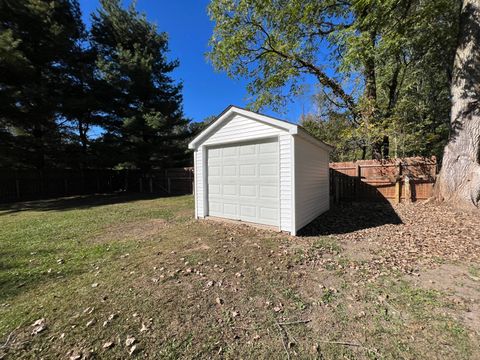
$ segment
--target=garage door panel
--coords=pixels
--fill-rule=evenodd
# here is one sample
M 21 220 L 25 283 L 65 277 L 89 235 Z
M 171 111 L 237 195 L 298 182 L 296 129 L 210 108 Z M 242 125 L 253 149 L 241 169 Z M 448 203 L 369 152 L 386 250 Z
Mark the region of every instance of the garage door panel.
M 223 167 L 223 171 L 222 176 L 237 176 L 237 166 L 233 165 L 224 165 Z
M 261 219 L 276 220 L 278 216 L 278 210 L 275 208 L 268 208 L 260 207 L 259 212 L 261 213 L 259 214 Z
M 278 165 L 274 163 L 272 164 L 260 164 L 258 165 L 259 169 L 259 175 L 262 176 L 276 176 L 278 173 Z
M 213 148 L 208 151 L 209 160 L 212 161 L 213 159 L 220 158 L 221 156 L 221 149 L 217 149 Z
M 223 186 L 223 190 L 222 195 L 233 196 L 238 196 L 237 187 L 239 187 L 235 184 L 224 184 Z
M 239 190 L 239 195 L 243 197 L 251 197 L 256 198 L 257 196 L 257 185 L 255 184 L 250 185 L 246 184 L 243 184 L 239 186 L 240 192 Z
M 245 145 L 240 147 L 239 154 L 242 155 L 255 155 L 256 153 L 256 145 L 254 144 L 250 144 L 252 145 Z
M 228 147 L 222 148 L 222 155 L 224 158 L 227 157 L 236 157 L 238 154 L 238 147 L 236 146 L 232 146 Z
M 212 199 L 210 199 L 209 204 L 209 210 L 211 215 L 214 216 L 220 215 L 222 213 L 222 209 L 223 205 L 221 202 L 217 202 Z
M 240 214 L 242 217 L 254 219 L 257 217 L 257 207 L 255 206 L 241 205 L 240 208 Z
M 243 164 L 249 164 L 247 163 L 256 164 L 266 164 L 270 163 L 273 161 L 278 162 L 277 158 L 279 156 L 275 153 L 276 154 L 264 154 L 244 155 L 240 155 L 238 159 L 237 158 L 238 163 Z M 223 160 L 226 161 L 228 160 Z
M 211 165 L 213 166 L 209 166 L 209 175 L 212 177 L 216 176 L 220 176 L 221 174 L 221 165 Z
M 259 188 L 259 196 L 260 198 L 277 199 L 279 194 L 278 193 L 278 188 L 277 186 L 269 185 L 260 185 Z
M 232 216 L 237 216 L 238 214 L 238 205 L 239 204 L 235 203 L 224 202 L 223 207 L 223 211 L 225 215 Z
M 221 184 L 217 184 L 209 183 L 208 190 L 209 194 L 213 195 L 211 196 L 217 195 L 221 195 Z
M 258 145 L 260 155 L 261 154 L 267 154 L 278 153 L 278 144 L 275 142 L 269 142 L 267 143 L 262 143 Z
M 278 178 L 279 170 L 278 141 L 265 141 L 264 142 L 232 145 L 220 148 L 208 149 L 208 187 L 209 215 L 272 225 L 279 225 L 279 191 Z M 211 151 L 215 156 L 210 157 Z
M 251 177 L 257 175 L 257 165 L 255 164 L 240 164 L 239 167 L 239 176 Z

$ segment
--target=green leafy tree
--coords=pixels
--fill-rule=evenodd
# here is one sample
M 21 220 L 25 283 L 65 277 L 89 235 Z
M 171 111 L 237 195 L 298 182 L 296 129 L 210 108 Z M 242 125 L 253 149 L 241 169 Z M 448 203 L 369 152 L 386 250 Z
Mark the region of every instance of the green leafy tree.
M 168 61 L 166 56 L 168 51 L 167 34 L 158 32 L 156 26 L 148 22 L 144 15 L 139 14 L 133 4 L 125 10 L 119 0 L 102 0 L 100 9 L 92 16 L 92 43 L 97 55 L 98 74 L 104 98 L 108 99 L 103 106 L 106 133 L 104 139 L 107 143 L 114 144 L 119 151 L 111 166 L 137 168 L 147 171 L 153 167 L 168 167 L 186 163 L 187 152 L 182 145 L 188 134 L 188 121 L 184 118 L 182 110 L 181 84 L 176 84 L 169 75 L 178 65 L 178 61 Z
M 232 77 L 246 77 L 251 80 L 247 88 L 254 100 L 251 106 L 255 109 L 268 106 L 278 110 L 302 91 L 302 84 L 307 76 L 313 76 L 318 82 L 323 106 L 336 115 L 332 121 L 337 122 L 339 118 L 347 119 L 351 129 L 348 135 L 360 148 L 360 153 L 364 158 L 369 150 L 374 158 L 389 156 L 390 137 L 401 128 L 407 134 L 415 133 L 413 140 L 431 138 L 419 147 L 425 151 L 444 139 L 448 109 L 438 102 L 448 101 L 448 86 L 458 21 L 458 3 L 448 0 L 358 0 L 347 2 L 338 0 L 304 1 L 274 0 L 265 1 L 241 0 L 213 0 L 208 9 L 216 25 L 211 40 L 210 58 L 216 68 L 225 71 Z M 410 106 L 419 99 L 423 103 L 419 106 Z M 420 148 L 409 142 L 413 152 Z

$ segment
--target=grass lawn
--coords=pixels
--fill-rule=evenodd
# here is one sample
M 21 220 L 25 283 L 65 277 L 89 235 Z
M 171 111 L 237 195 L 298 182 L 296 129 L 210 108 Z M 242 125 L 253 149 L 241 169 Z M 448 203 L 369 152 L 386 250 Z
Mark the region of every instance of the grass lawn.
M 371 281 L 357 271 L 365 260 L 351 259 L 343 243 L 333 236 L 292 237 L 242 225 L 193 220 L 193 198 L 189 196 L 153 199 L 124 196 L 96 196 L 26 203 L 3 207 L 0 211 L 0 358 L 65 358 L 70 359 L 139 357 L 170 359 L 226 358 L 375 359 L 480 359 L 479 333 L 465 324 L 461 317 L 469 305 L 455 300 L 441 291 L 416 285 L 403 275 L 390 272 Z M 470 273 L 475 274 L 477 267 L 470 267 Z

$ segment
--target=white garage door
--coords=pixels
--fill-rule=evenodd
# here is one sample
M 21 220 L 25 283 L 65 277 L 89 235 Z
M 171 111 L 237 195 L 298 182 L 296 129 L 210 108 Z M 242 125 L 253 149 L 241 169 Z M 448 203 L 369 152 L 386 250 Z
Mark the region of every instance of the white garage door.
M 208 189 L 208 201 L 209 215 L 269 225 L 279 225 L 279 166 L 278 141 L 266 141 L 245 143 L 209 148 L 207 153 Z

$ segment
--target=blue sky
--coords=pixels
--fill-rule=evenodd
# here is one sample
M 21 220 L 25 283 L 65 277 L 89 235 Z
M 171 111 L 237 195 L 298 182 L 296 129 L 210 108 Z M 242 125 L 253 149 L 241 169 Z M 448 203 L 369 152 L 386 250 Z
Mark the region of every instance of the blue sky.
M 137 7 L 139 11 L 145 13 L 149 20 L 157 24 L 159 30 L 169 33 L 170 59 L 178 58 L 181 64 L 173 73 L 174 78 L 183 82 L 184 112 L 187 117 L 195 121 L 200 121 L 211 115 L 217 115 L 230 104 L 244 106 L 248 103 L 246 87 L 246 79 L 240 81 L 231 79 L 223 73 L 216 72 L 211 64 L 206 61 L 205 54 L 208 50 L 208 41 L 212 33 L 213 25 L 208 16 L 207 11 L 208 0 L 137 0 Z M 284 113 L 279 114 L 266 109 L 261 112 L 295 122 L 298 120 L 303 111 L 308 112 L 311 102 L 309 95 L 297 99 L 285 109 Z M 80 0 L 84 20 L 89 27 L 90 21 L 90 15 L 99 5 L 97 0 Z

